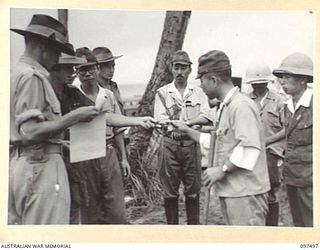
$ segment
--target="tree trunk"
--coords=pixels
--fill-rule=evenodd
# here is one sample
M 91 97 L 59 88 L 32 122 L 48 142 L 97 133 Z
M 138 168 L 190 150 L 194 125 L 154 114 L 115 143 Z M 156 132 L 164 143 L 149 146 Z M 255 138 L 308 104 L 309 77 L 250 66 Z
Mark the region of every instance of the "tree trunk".
M 58 9 L 58 19 L 68 30 L 68 10 L 66 9 Z M 67 41 L 69 41 L 69 37 L 67 34 Z
M 191 15 L 191 11 L 167 11 L 166 14 L 161 40 L 152 75 L 141 101 L 138 110 L 138 116 L 153 116 L 153 111 L 155 95 L 158 88 L 172 82 L 173 78 L 171 71 L 171 61 L 173 53 L 178 50 L 182 49 L 183 44 L 189 19 Z M 152 134 L 152 130 L 146 130 L 139 127 L 135 127 L 130 130 L 130 142 L 128 146 L 129 160 L 133 170 L 137 176 L 141 177 L 145 176 L 147 184 L 141 179 L 143 185 L 148 186 L 150 179 L 147 173 L 148 171 L 147 166 L 142 166 L 143 161 L 142 157 L 148 146 L 150 138 Z M 146 189 L 144 193 L 149 193 Z M 144 173 L 139 173 L 140 170 Z

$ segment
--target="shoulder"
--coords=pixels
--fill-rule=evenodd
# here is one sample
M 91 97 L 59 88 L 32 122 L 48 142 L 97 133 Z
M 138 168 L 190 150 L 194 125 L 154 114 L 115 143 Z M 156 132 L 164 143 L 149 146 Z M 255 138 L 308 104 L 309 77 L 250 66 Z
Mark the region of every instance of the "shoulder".
M 256 105 L 253 100 L 246 95 L 246 94 L 239 92 L 233 96 L 229 106 L 231 111 L 235 111 L 242 110 L 240 111 L 249 110 L 253 110 L 257 113 L 257 109 Z
M 161 94 L 165 97 L 167 94 L 169 90 L 170 86 L 172 83 L 168 83 L 170 84 L 167 84 L 159 88 L 158 88 L 156 92 Z

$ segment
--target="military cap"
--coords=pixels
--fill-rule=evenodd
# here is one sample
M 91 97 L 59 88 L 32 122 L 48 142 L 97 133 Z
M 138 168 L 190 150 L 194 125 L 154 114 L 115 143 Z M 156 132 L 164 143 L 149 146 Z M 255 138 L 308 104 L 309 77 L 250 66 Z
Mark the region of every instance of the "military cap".
M 198 73 L 196 79 L 200 79 L 202 75 L 209 73 L 219 72 L 231 69 L 231 66 L 230 61 L 228 57 L 224 52 L 218 50 L 214 50 L 208 52 L 200 57 L 198 60 L 199 65 L 198 66 Z
M 180 50 L 176 51 L 173 55 L 172 60 L 172 64 L 178 64 L 176 63 L 187 65 L 189 65 L 193 63 L 191 62 L 188 54 L 187 53 L 187 52 Z

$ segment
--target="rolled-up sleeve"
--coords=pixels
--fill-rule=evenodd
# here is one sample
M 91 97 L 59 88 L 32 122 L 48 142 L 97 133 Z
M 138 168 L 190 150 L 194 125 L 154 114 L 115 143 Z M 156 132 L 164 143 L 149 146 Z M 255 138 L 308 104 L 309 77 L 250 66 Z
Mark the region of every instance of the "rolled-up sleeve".
M 209 167 L 208 164 L 208 158 L 210 147 L 211 134 L 207 133 L 200 133 L 199 144 L 200 144 L 201 156 L 202 156 L 201 161 L 201 166 L 204 167 Z
M 19 83 L 16 88 L 14 103 L 15 107 L 15 125 L 19 131 L 19 127 L 25 122 L 31 119 L 35 119 L 39 120 L 42 116 L 42 112 L 44 109 L 46 104 L 45 99 L 45 94 L 42 81 L 37 75 L 29 73 L 31 74 L 24 75 Z

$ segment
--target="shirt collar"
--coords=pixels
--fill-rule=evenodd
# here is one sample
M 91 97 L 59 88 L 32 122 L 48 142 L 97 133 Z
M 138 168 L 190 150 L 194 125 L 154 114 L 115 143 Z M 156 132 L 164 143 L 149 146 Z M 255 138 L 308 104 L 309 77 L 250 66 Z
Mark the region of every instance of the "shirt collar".
M 20 57 L 20 62 L 22 62 L 26 63 L 35 69 L 41 72 L 45 77 L 49 78 L 49 74 L 50 75 L 46 68 L 45 69 L 42 65 L 32 58 L 25 54 L 24 55 Z
M 176 87 L 174 83 L 175 82 L 173 82 L 169 84 L 168 91 L 171 93 L 176 93 L 176 95 L 180 97 L 181 95 L 177 88 Z M 195 86 L 193 86 L 189 83 L 187 83 L 186 90 L 188 90 L 188 91 L 184 91 L 184 96 L 182 97 L 186 96 L 186 94 L 190 91 L 189 90 L 193 91 L 194 87 Z
M 231 89 L 229 91 L 225 97 L 222 103 L 225 105 L 227 105 L 233 95 L 238 89 L 238 87 L 236 86 Z
M 285 101 L 285 104 L 287 104 L 287 106 L 291 113 L 294 113 L 300 106 L 309 107 L 310 107 L 311 101 L 312 95 L 313 97 L 313 93 L 312 89 L 308 88 L 306 88 L 306 89 L 298 101 L 295 108 L 294 108 L 292 96 L 291 98 L 291 95 L 287 101 Z

